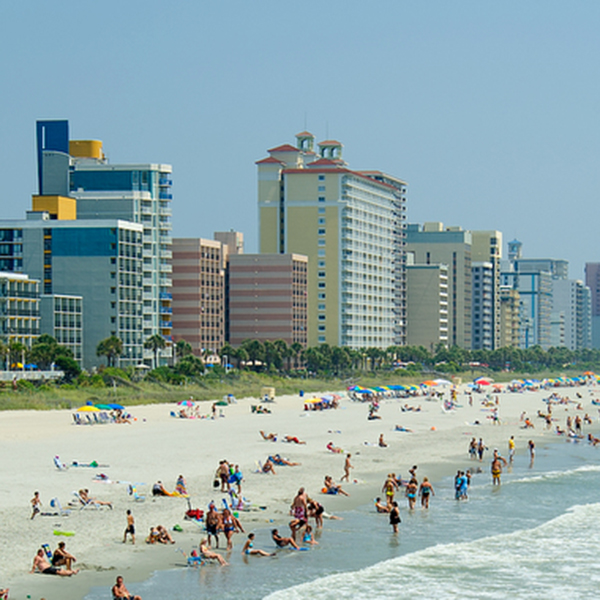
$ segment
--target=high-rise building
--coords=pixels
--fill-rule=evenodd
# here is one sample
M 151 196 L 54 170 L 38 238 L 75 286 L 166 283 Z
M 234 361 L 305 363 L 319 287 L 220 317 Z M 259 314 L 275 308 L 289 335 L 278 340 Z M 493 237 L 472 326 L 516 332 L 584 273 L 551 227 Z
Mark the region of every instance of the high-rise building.
M 501 334 L 499 347 L 510 347 L 519 348 L 521 339 L 521 313 L 522 309 L 519 291 L 509 286 L 501 286 L 500 290 L 501 310 Z
M 83 352 L 83 297 L 63 294 L 53 294 L 51 295 L 42 295 L 40 301 L 41 333 L 50 335 L 61 345 L 70 349 L 73 354 L 73 358 L 82 366 Z
M 495 276 L 494 265 L 489 262 L 472 262 L 472 350 L 493 350 L 495 334 L 495 297 L 494 280 Z
M 471 249 L 472 238 L 471 232 L 463 230 L 459 227 L 452 227 L 444 228 L 443 223 L 434 222 L 421 225 L 416 224 L 409 224 L 406 230 L 406 251 L 414 254 L 414 264 L 436 265 L 441 264 L 448 266 L 448 325 L 449 329 L 448 342 L 450 346 L 459 346 L 466 349 L 471 349 L 472 310 L 471 301 L 472 294 Z
M 229 256 L 229 342 L 234 346 L 239 346 L 244 340 L 253 339 L 264 341 L 284 340 L 288 345 L 299 343 L 306 348 L 307 341 L 307 296 L 308 260 L 306 256 L 291 254 L 238 254 Z M 325 325 L 324 321 L 317 324 L 317 328 Z
M 564 346 L 572 350 L 579 350 L 592 347 L 591 312 L 591 291 L 581 280 L 555 279 L 553 283 L 553 312 L 564 314 Z
M 268 158 L 258 161 L 258 194 L 261 253 L 299 254 L 308 256 L 308 346 L 324 343 L 354 348 L 369 347 L 387 347 L 405 342 L 405 259 L 404 234 L 406 182 L 378 171 L 352 171 L 342 159 L 342 144 L 331 139 L 318 144 L 318 154 L 314 150 L 314 136 L 306 131 L 296 136 L 297 146 L 287 144 L 270 149 Z
M 592 347 L 597 349 L 600 348 L 600 263 L 585 263 L 585 284 L 590 289 L 591 297 L 591 307 Z
M 215 240 L 220 242 L 227 247 L 227 255 L 240 254 L 244 254 L 244 233 L 232 230 L 231 230 L 224 232 L 214 232 L 213 236 Z
M 30 278 L 27 274 L 8 272 L 0 272 L 0 340 L 5 344 L 20 343 L 27 347 L 31 347 L 40 334 L 40 289 L 39 280 Z
M 171 318 L 171 233 L 172 169 L 170 165 L 149 163 L 141 164 L 111 164 L 104 154 L 102 142 L 98 140 L 70 140 L 68 121 L 37 121 L 39 196 L 34 197 L 34 210 L 52 212 L 53 203 L 62 202 L 62 216 L 56 211 L 54 218 L 71 218 L 65 196 L 76 200 L 76 219 L 115 219 L 137 223 L 143 225 L 143 339 L 159 333 L 170 343 L 172 332 Z M 148 349 L 144 351 L 144 358 L 150 360 L 154 353 Z M 163 353 L 169 355 L 170 349 Z
M 410 259 L 407 264 L 407 328 L 406 345 L 411 346 L 422 346 L 433 352 L 439 344 L 448 346 L 448 265 L 436 264 L 412 264 Z
M 200 238 L 173 238 L 173 336 L 175 341 L 184 340 L 191 344 L 194 354 L 200 357 L 214 356 L 221 348 L 225 340 L 225 275 L 224 270 L 226 254 L 226 247 L 219 241 Z
M 113 334 L 123 341 L 123 355 L 118 359 L 121 366 L 136 365 L 142 358 L 143 341 L 142 330 L 142 225 L 116 220 L 53 220 L 48 213 L 31 211 L 25 220 L 0 220 L 0 237 L 11 242 L 0 246 L 0 260 L 13 261 L 15 271 L 26 273 L 40 281 L 43 295 L 82 296 L 83 364 L 84 368 L 92 368 L 101 362 L 96 353 L 98 343 Z
M 502 232 L 496 230 L 486 231 L 479 231 L 473 230 L 471 233 L 472 242 L 471 249 L 471 258 L 473 262 L 486 262 L 492 265 L 491 315 L 492 321 L 492 350 L 501 346 L 500 303 L 501 305 L 500 294 L 501 266 L 502 252 Z M 472 347 L 475 348 L 475 342 Z

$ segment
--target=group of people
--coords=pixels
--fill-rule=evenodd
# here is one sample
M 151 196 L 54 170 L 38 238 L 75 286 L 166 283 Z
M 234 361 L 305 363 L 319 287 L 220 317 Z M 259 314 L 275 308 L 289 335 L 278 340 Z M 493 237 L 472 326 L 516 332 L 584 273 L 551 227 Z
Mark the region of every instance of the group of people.
M 54 553 L 50 553 L 49 549 L 46 545 L 46 549 L 43 547 L 38 550 L 34 558 L 31 573 L 38 572 L 43 574 L 69 577 L 78 573 L 80 569 L 73 569 L 73 564 L 77 559 L 67 551 L 65 542 L 60 541 Z

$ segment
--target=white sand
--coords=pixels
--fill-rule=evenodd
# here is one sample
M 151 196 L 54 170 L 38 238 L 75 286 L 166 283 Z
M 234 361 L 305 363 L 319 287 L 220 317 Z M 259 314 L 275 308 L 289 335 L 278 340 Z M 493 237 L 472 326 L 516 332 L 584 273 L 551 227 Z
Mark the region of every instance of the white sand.
M 112 585 L 117 574 L 123 574 L 127 583 L 146 578 L 153 570 L 183 563 L 177 547 L 187 550 L 200 539 L 201 528 L 183 518 L 187 502 L 180 498 L 151 498 L 151 485 L 160 478 L 168 489 L 174 489 L 178 474 L 185 475 L 193 506 L 204 509 L 212 498 L 220 505 L 222 495 L 212 490 L 213 475 L 220 459 L 225 458 L 240 465 L 244 474 L 243 493 L 255 505 L 266 505 L 268 510 L 243 512 L 240 517 L 246 529 L 265 527 L 271 519 L 285 527 L 290 500 L 301 485 L 334 513 L 366 502 L 379 494 L 386 472 L 406 474 L 410 465 L 419 464 L 418 476 L 434 479 L 453 474 L 457 468 L 473 467 L 466 454 L 470 437 L 483 437 L 490 450 L 496 446 L 506 456 L 508 437 L 515 435 L 518 454 L 526 454 L 526 441 L 531 438 L 538 443 L 561 439 L 544 429 L 543 421 L 534 418 L 535 430 L 522 430 L 519 415 L 525 410 L 532 417 L 547 406 L 540 400 L 551 392 L 501 393 L 500 398 L 501 426 L 493 426 L 480 404 L 483 395 L 474 395 L 474 406 L 469 408 L 465 394 L 458 395 L 463 407 L 445 414 L 440 403 L 423 398 L 383 400 L 380 421 L 367 421 L 367 405 L 349 401 L 345 396 L 338 410 L 305 413 L 299 396 L 278 397 L 270 415 L 251 414 L 250 405 L 257 402 L 248 398 L 223 409 L 226 417 L 215 420 L 186 420 L 169 417 L 170 405 L 139 406 L 132 410 L 138 420 L 131 425 L 75 426 L 69 411 L 38 412 L 14 411 L 0 413 L 0 444 L 3 460 L 0 506 L 4 542 L 0 547 L 0 586 L 9 586 L 13 598 L 81 599 L 93 585 Z M 61 539 L 78 559 L 81 574 L 67 579 L 28 573 L 35 551 L 46 541 L 54 548 Z M 51 498 L 58 497 L 64 508 L 79 488 L 89 488 L 92 496 L 115 503 L 113 508 L 75 510 L 67 517 L 37 517 L 31 522 L 29 500 L 38 489 L 46 511 Z M 351 498 L 320 495 L 324 475 L 330 474 L 338 481 L 343 473 L 344 456 L 326 451 L 328 440 L 352 454 L 356 483 L 344 484 Z M 178 522 L 185 532 L 175 534 L 176 546 L 147 546 L 143 542 L 150 526 L 162 524 L 169 528 Z M 254 473 L 256 462 L 275 452 L 303 465 L 298 467 L 276 467 L 277 475 Z M 556 391 L 575 400 L 578 393 L 583 394 L 583 409 L 596 420 L 597 410 L 590 402 L 594 388 L 560 388 Z M 138 491 L 147 496 L 144 503 L 135 502 L 127 493 L 125 484 L 93 482 L 97 472 L 107 473 L 113 481 L 138 482 Z M 127 508 L 134 512 L 138 537 L 136 547 L 121 544 Z M 56 453 L 65 463 L 97 461 L 111 466 L 99 469 L 73 468 L 60 473 L 51 462 Z M 294 435 L 308 443 L 302 446 L 261 440 L 258 430 Z M 567 415 L 577 413 L 574 403 L 567 409 L 556 407 L 554 415 L 562 427 Z M 382 432 L 389 447 L 365 446 L 364 441 L 375 443 Z M 400 405 L 422 405 L 422 412 L 401 412 Z M 54 529 L 75 532 L 73 537 L 54 537 Z M 395 423 L 411 429 L 414 433 L 393 432 Z M 483 462 L 483 469 L 488 471 L 490 451 Z M 242 545 L 242 537 L 237 535 L 236 546 Z M 482 426 L 467 425 L 478 419 Z

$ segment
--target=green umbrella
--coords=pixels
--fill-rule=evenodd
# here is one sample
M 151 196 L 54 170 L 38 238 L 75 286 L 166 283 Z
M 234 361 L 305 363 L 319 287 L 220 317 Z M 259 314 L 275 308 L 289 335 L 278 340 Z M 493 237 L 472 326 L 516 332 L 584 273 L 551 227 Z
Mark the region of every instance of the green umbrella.
M 97 403 L 96 408 L 103 410 L 112 410 L 111 406 L 107 404 L 98 404 Z

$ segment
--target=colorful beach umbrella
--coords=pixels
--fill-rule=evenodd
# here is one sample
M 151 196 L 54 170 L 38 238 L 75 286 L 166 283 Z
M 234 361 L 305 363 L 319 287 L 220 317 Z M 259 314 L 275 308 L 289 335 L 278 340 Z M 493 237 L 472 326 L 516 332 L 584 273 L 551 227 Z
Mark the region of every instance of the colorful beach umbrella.
M 183 400 L 177 403 L 178 406 L 193 407 L 195 406 L 195 402 L 190 400 Z
M 100 409 L 94 406 L 86 405 L 84 405 L 76 410 L 76 412 L 100 412 Z
M 125 407 L 119 404 L 115 403 L 109 403 L 108 405 L 111 409 L 118 410 L 124 410 Z

